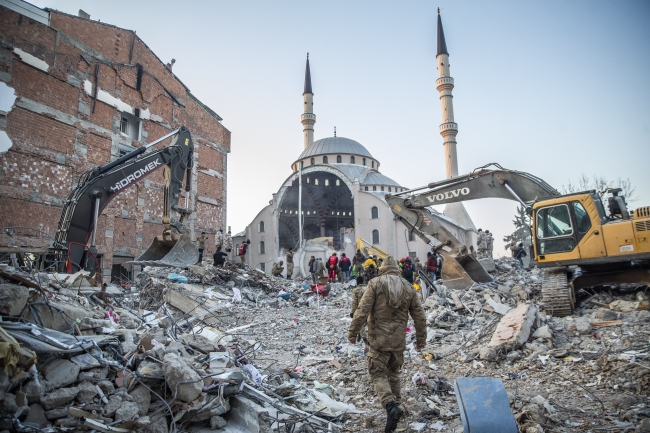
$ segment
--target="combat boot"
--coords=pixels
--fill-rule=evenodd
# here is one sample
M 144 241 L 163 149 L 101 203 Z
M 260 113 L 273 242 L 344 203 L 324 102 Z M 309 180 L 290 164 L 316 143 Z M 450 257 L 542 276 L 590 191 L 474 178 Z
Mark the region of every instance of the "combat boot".
M 387 421 L 385 429 L 385 433 L 390 433 L 396 430 L 397 425 L 404 413 L 402 409 L 393 401 L 386 404 L 387 416 Z

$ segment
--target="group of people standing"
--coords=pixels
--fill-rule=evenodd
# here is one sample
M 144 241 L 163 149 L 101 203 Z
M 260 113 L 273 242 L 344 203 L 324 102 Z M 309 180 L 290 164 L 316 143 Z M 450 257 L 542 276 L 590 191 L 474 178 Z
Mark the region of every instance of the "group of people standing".
M 233 248 L 232 238 L 230 228 L 224 236 L 223 229 L 218 229 L 215 235 L 216 252 L 213 255 L 214 266 L 223 267 L 226 261 L 226 258 Z M 199 254 L 197 265 L 201 266 L 203 259 L 203 254 L 205 247 L 205 243 L 207 240 L 207 234 L 204 230 L 196 241 L 196 244 Z M 241 261 L 240 265 L 243 269 L 245 261 L 245 255 L 250 244 L 250 240 L 247 240 L 239 246 L 237 253 Z
M 483 231 L 483 230 L 479 228 L 478 231 L 477 248 L 478 246 L 478 258 L 493 258 L 493 246 L 494 238 L 491 232 L 488 230 Z

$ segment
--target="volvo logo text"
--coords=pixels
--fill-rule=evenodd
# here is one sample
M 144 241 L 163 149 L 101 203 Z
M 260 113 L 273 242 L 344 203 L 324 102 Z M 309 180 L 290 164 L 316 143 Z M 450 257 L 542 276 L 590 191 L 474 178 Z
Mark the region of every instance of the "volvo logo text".
M 429 204 L 433 204 L 433 203 L 451 199 L 457 197 L 461 195 L 465 196 L 470 193 L 470 189 L 466 187 L 461 188 L 443 193 L 433 194 L 429 196 L 426 196 L 426 198 L 429 202 Z

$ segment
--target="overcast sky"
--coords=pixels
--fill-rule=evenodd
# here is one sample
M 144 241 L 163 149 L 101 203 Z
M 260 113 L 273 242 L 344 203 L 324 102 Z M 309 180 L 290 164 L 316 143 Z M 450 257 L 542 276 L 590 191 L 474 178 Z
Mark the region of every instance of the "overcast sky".
M 81 7 L 95 19 L 135 31 L 165 63 L 175 57 L 174 72 L 200 99 L 225 119 L 222 124 L 232 132 L 232 151 L 228 158 L 228 223 L 235 233 L 245 228 L 291 173 L 291 165 L 303 149 L 301 116 L 305 55 L 309 50 L 313 85 L 316 139 L 332 136 L 335 125 L 339 135 L 361 142 L 381 163 L 380 171 L 406 187 L 416 187 L 444 178 L 443 146 L 438 127 L 441 122 L 439 95 L 435 87 L 436 7 L 440 6 L 455 86 L 453 91 L 455 119 L 459 126 L 458 143 L 459 173 L 496 161 L 507 168 L 530 172 L 559 189 L 582 174 L 629 178 L 637 188 L 638 199 L 630 208 L 650 204 L 650 1 L 600 1 L 596 0 L 527 2 L 517 1 L 299 1 L 82 1 L 33 0 L 34 4 L 76 14 Z M 494 199 L 469 202 L 465 205 L 477 226 L 496 234 L 495 253 L 503 253 L 501 237 L 511 231 L 515 202 Z

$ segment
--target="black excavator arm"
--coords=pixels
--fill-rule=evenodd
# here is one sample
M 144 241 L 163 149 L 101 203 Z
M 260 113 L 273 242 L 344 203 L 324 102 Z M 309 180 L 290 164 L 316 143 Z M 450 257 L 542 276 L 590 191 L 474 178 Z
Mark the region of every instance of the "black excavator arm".
M 94 270 L 96 253 L 95 242 L 98 217 L 113 198 L 135 183 L 140 181 L 156 170 L 163 168 L 165 178 L 163 212 L 164 234 L 170 239 L 175 237 L 177 242 L 179 236 L 186 232 L 182 222 L 184 217 L 192 211 L 178 206 L 184 179 L 186 180 L 185 190 L 189 191 L 191 187 L 191 172 L 193 161 L 193 143 L 189 131 L 184 126 L 153 142 L 140 147 L 112 162 L 92 169 L 83 174 L 65 202 L 53 245 L 54 250 L 60 260 L 66 258 L 66 272 L 73 272 L 84 269 L 90 271 Z M 158 143 L 177 134 L 175 144 L 144 154 L 146 150 Z M 180 215 L 178 220 L 172 217 L 174 211 Z

